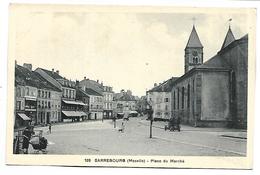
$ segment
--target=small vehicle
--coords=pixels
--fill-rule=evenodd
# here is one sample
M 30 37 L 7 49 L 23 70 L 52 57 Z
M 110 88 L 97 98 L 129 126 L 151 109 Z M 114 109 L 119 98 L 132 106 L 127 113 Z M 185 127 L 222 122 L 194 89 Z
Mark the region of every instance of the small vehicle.
M 177 130 L 176 131 L 180 132 L 180 126 L 179 119 L 173 118 L 171 118 L 168 123 L 168 125 L 165 125 L 165 131 L 168 130 L 173 131 Z

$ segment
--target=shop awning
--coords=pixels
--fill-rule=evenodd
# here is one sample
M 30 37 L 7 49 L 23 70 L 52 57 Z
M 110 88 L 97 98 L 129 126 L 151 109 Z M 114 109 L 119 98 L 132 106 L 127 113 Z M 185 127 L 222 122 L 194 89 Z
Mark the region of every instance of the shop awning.
M 80 105 L 88 105 L 83 103 L 84 102 L 77 101 L 73 101 L 63 100 L 63 102 L 67 104 Z
M 87 114 L 85 112 L 81 111 L 62 111 L 62 113 L 68 117 L 77 117 L 86 116 Z
M 116 113 L 119 115 L 124 115 L 124 113 Z
M 137 114 L 139 112 L 135 111 L 131 111 L 130 114 Z
M 22 119 L 26 121 L 31 120 L 31 118 L 26 115 L 22 113 L 18 113 L 18 116 L 22 118 Z

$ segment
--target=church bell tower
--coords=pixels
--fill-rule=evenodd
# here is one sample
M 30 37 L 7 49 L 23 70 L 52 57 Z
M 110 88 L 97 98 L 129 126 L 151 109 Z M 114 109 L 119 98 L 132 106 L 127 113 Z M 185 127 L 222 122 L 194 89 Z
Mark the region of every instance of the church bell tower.
M 185 50 L 185 73 L 192 69 L 193 68 L 199 65 L 203 64 L 203 47 L 201 43 L 197 33 L 194 24 L 188 41 Z

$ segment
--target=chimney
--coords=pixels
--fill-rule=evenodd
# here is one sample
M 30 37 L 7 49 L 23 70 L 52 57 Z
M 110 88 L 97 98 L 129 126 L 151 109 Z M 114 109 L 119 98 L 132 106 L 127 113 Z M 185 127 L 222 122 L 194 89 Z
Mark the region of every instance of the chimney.
M 59 70 L 56 70 L 56 72 L 59 76 Z
M 154 83 L 154 87 L 158 86 L 157 85 L 157 83 Z
M 52 74 L 54 74 L 54 69 L 52 67 Z
M 79 86 L 79 81 L 77 79 L 75 84 L 76 88 L 80 87 Z
M 84 80 L 86 80 L 86 76 L 84 76 Z
M 97 83 L 99 83 L 99 80 L 97 80 Z
M 25 63 L 24 62 L 23 67 L 28 69 L 28 70 L 32 71 L 32 64 Z
M 17 67 L 17 60 L 15 60 L 15 67 Z

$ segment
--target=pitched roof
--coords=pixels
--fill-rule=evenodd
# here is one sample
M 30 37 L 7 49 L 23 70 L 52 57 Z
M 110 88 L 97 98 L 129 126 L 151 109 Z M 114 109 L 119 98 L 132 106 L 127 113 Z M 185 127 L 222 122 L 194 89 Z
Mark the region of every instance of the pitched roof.
M 224 48 L 234 41 L 235 41 L 235 38 L 232 32 L 230 26 L 229 28 L 224 41 L 221 48 L 222 50 Z
M 125 93 L 120 97 L 119 96 L 118 101 L 136 101 L 135 97 L 129 94 Z
M 225 59 L 224 59 L 220 56 L 218 55 L 216 55 L 210 59 L 203 64 L 197 67 L 200 68 L 228 68 L 230 67 L 228 63 L 227 63 Z
M 173 82 L 179 78 L 180 77 L 173 77 L 167 80 L 155 87 L 148 91 L 149 92 L 170 92 L 172 90 Z
M 99 96 L 103 96 L 103 95 L 90 88 L 86 88 L 85 91 L 86 94 L 88 95 Z
M 88 94 L 84 91 L 81 89 L 76 89 L 76 96 L 87 97 L 89 97 L 89 94 Z
M 51 84 L 41 77 L 38 73 L 31 71 L 28 69 L 22 66 L 18 65 L 16 65 L 15 72 L 15 80 L 16 84 L 25 85 L 31 86 L 34 87 L 41 89 L 48 89 L 61 92 L 60 91 L 60 90 Z
M 186 47 L 187 48 L 191 47 L 202 48 L 203 46 L 201 43 L 197 33 L 194 24 L 188 41 Z
M 46 69 L 40 68 L 41 69 L 45 72 L 50 76 L 55 79 L 63 79 L 63 77 L 58 74 L 58 73 L 47 70 Z

